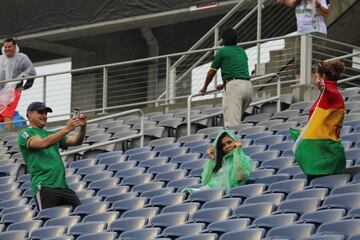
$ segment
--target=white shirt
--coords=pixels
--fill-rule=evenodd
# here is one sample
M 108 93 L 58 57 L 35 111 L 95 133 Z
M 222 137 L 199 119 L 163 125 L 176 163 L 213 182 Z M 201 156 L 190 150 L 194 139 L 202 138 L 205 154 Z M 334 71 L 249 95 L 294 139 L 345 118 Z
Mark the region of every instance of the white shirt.
M 305 33 L 314 32 L 318 32 L 322 33 L 327 34 L 327 29 L 324 18 L 320 13 L 315 4 L 315 0 L 308 0 L 306 4 L 303 0 L 298 6 L 297 5 L 295 12 L 296 12 L 297 24 L 297 28 L 298 32 Z M 325 8 L 328 9 L 328 6 L 326 0 L 320 0 L 320 4 Z

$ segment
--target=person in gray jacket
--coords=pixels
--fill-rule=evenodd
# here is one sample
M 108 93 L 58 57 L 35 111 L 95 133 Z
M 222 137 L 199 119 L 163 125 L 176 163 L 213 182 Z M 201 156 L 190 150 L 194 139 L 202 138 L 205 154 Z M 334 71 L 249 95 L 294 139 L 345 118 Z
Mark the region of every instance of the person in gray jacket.
M 7 128 L 11 128 L 14 114 L 21 96 L 21 92 L 32 87 L 34 79 L 30 76 L 35 76 L 36 72 L 32 63 L 28 56 L 26 54 L 17 52 L 19 51 L 17 44 L 15 40 L 11 38 L 4 39 L 2 51 L 3 53 L 0 57 L 0 122 L 5 122 L 4 127 Z M 18 78 L 27 79 L 25 85 L 22 80 L 15 82 L 2 82 L 8 80 L 15 79 Z

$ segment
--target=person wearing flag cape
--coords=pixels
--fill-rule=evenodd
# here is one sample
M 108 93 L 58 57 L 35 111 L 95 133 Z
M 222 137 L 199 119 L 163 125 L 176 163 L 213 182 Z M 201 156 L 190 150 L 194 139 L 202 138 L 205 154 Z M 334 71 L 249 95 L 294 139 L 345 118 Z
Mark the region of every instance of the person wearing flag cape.
M 320 89 L 320 95 L 311 108 L 309 112 L 309 120 L 305 127 L 300 130 L 290 129 L 290 132 L 295 142 L 293 149 L 296 161 L 304 173 L 306 174 L 309 182 L 316 177 L 327 175 L 344 173 L 346 165 L 346 160 L 345 151 L 340 139 L 340 131 L 342 127 L 345 114 L 345 106 L 343 98 L 337 87 L 337 83 L 345 69 L 345 65 L 339 60 L 334 60 L 323 63 L 320 63 L 317 68 L 315 84 Z

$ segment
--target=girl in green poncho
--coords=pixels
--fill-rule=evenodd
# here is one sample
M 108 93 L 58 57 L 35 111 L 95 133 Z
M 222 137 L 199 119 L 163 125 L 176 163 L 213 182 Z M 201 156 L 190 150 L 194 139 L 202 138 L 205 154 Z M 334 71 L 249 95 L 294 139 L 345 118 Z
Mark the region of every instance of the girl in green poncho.
M 236 137 L 231 131 L 221 130 L 218 134 L 214 142 L 214 144 L 209 146 L 207 151 L 209 158 L 203 169 L 201 183 L 205 186 L 199 189 L 214 188 L 221 188 L 229 192 L 231 188 L 241 185 L 246 183 L 252 170 L 252 166 L 250 157 L 244 154 L 243 150 L 241 148 L 241 144 Z M 191 189 L 187 188 L 186 191 L 190 192 L 198 190 L 193 188 Z

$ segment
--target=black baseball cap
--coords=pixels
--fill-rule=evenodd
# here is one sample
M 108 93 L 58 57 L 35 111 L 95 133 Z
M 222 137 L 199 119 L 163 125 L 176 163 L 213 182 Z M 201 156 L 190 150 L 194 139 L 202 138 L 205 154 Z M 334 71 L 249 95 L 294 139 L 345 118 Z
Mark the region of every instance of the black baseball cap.
M 44 110 L 48 112 L 53 112 L 51 108 L 46 106 L 44 103 L 40 102 L 32 102 L 27 108 L 27 112 L 30 112 L 38 110 Z

